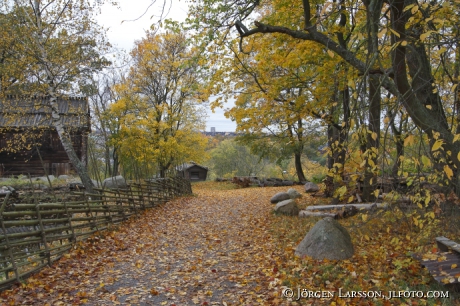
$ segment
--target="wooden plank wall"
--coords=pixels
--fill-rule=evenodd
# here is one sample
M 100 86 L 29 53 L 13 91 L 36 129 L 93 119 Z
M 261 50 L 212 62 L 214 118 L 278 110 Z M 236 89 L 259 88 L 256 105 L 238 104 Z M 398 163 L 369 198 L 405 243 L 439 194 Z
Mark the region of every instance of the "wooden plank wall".
M 0 152 L 0 176 L 5 177 L 23 175 L 30 175 L 33 177 L 45 175 L 45 170 L 35 147 L 33 145 L 31 150 L 23 150 L 13 153 Z M 56 132 L 49 132 L 42 136 L 42 140 L 39 144 L 39 151 L 48 174 L 58 176 L 62 174 L 69 174 L 72 170 L 72 166 Z M 88 135 L 79 133 L 72 136 L 73 147 L 77 155 L 83 162 L 87 162 L 87 141 Z M 0 149 L 7 144 L 9 133 L 0 136 Z

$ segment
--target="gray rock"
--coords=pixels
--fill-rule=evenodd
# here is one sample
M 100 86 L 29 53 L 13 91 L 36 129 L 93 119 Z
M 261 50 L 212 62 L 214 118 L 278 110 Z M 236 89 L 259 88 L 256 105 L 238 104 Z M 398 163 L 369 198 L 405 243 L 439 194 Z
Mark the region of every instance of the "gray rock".
M 102 184 L 103 187 L 106 188 L 112 189 L 113 188 L 123 188 L 127 187 L 127 184 L 125 179 L 120 175 L 119 176 L 111 177 L 104 180 Z
M 80 178 L 74 178 L 69 182 L 68 186 L 69 184 L 70 189 L 84 189 L 84 184 L 83 186 L 82 182 Z M 92 179 L 91 179 L 92 182 L 94 187 L 96 187 L 100 188 L 102 186 L 96 180 Z M 110 187 L 105 187 L 108 188 Z M 110 188 L 112 188 L 111 186 Z
M 291 199 L 301 198 L 302 196 L 298 191 L 292 188 L 290 188 L 287 192 L 289 195 Z
M 93 179 L 91 179 L 92 182 L 94 187 L 100 187 L 100 184 L 98 183 L 99 182 Z
M 3 186 L 1 187 L 0 188 L 0 195 L 4 195 L 9 194 L 12 192 L 7 186 Z
M 50 175 L 49 174 L 48 178 L 45 176 L 39 177 L 38 177 L 34 180 L 38 181 L 42 181 L 46 183 L 48 183 L 48 179 L 49 178 L 50 181 L 54 181 L 56 179 L 54 175 Z
M 310 182 L 309 182 L 304 185 L 305 190 L 307 193 L 310 192 L 318 192 L 319 190 L 319 186 L 314 183 Z
M 281 182 L 281 185 L 284 186 L 293 186 L 294 184 L 294 182 L 289 180 L 285 180 Z
M 349 258 L 353 256 L 354 250 L 350 235 L 344 227 L 340 225 L 337 221 L 330 217 L 326 217 L 315 224 L 315 225 L 307 234 L 297 247 L 295 253 L 296 255 L 301 256 L 306 255 L 319 260 L 325 259 L 336 260 L 341 260 Z
M 62 180 L 66 180 L 71 178 L 71 176 L 67 175 L 60 175 L 59 174 L 58 179 Z
M 272 204 L 275 204 L 281 201 L 287 200 L 291 198 L 289 194 L 285 192 L 280 192 L 276 194 L 270 199 L 270 200 Z
M 287 199 L 289 200 L 280 201 L 282 202 L 277 203 L 274 209 L 276 212 L 281 213 L 287 215 L 294 216 L 298 216 L 300 210 L 299 209 L 295 201 L 291 199 Z

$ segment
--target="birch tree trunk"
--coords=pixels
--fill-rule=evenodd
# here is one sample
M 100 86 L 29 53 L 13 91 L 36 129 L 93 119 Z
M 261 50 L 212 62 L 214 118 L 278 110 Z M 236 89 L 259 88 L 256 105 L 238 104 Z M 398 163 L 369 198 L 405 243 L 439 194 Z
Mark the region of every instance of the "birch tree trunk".
M 60 83 L 55 80 L 59 74 L 53 72 L 52 67 L 57 65 L 50 59 L 46 47 L 46 43 L 51 39 L 50 34 L 46 37 L 43 24 L 41 2 L 40 0 L 35 0 L 29 3 L 32 5 L 32 14 L 29 13 L 25 6 L 21 6 L 20 0 L 14 0 L 18 8 L 22 7 L 25 15 L 31 25 L 30 34 L 30 40 L 35 50 L 34 56 L 39 66 L 45 74 L 46 78 L 44 81 L 47 87 L 46 92 L 49 96 L 49 102 L 52 112 L 52 124 L 59 136 L 62 145 L 70 161 L 80 178 L 87 192 L 93 193 L 93 185 L 86 168 L 86 166 L 78 157 L 74 149 L 69 133 L 66 129 L 60 113 L 57 99 L 58 95 L 57 89 Z M 57 25 L 62 14 L 64 13 L 68 3 L 65 3 L 62 10 L 54 21 Z M 73 65 L 78 66 L 74 62 Z

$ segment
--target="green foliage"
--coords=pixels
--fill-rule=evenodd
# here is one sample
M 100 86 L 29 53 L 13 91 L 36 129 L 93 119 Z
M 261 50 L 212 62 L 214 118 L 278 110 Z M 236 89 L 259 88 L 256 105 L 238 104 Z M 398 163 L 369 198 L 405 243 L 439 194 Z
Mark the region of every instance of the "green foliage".
M 234 139 L 227 139 L 220 142 L 218 146 L 210 151 L 210 158 L 209 163 L 211 171 L 210 176 L 211 179 L 217 177 L 226 178 L 230 178 L 234 176 L 251 176 L 253 175 L 258 176 L 263 174 L 270 162 L 266 159 L 262 159 L 258 156 L 251 153 L 249 148 L 246 146 L 238 144 Z

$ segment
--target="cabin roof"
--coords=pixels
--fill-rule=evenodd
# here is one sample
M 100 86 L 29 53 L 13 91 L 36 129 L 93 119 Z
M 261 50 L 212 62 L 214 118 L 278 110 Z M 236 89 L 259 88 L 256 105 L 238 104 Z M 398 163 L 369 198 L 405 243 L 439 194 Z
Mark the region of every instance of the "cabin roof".
M 0 101 L 0 128 L 29 128 L 33 127 L 42 128 L 52 126 L 51 115 L 51 108 L 49 104 L 49 97 L 30 97 L 8 96 Z M 84 97 L 68 97 L 60 96 L 58 100 L 59 113 L 61 117 L 61 121 L 65 127 L 90 129 L 88 100 Z
M 192 162 L 188 163 L 185 163 L 181 165 L 177 166 L 177 170 L 180 171 L 184 171 L 189 169 L 195 166 L 196 166 L 205 170 L 208 170 L 208 168 L 204 166 L 202 166 Z

